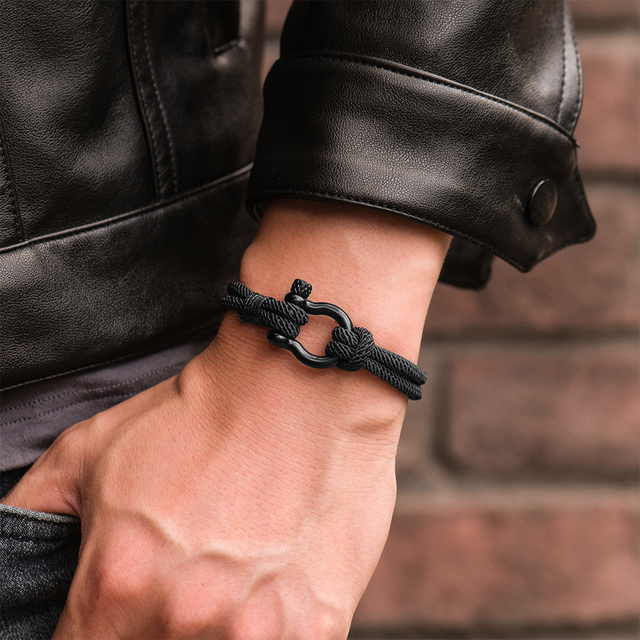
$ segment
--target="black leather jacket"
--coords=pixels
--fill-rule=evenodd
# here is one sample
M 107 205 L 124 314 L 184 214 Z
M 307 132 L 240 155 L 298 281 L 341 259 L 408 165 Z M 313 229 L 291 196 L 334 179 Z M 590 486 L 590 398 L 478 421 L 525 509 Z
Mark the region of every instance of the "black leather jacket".
M 259 72 L 262 43 L 262 8 L 259 2 L 107 2 L 63 4 L 28 0 L 3 2 L 0 26 L 0 235 L 2 386 L 8 387 L 145 352 L 212 330 L 221 317 L 219 298 L 254 227 L 242 207 L 261 116 Z M 456 236 L 441 278 L 460 286 L 480 287 L 488 277 L 492 253 L 525 271 L 556 250 L 591 237 L 595 231 L 577 172 L 574 131 L 582 97 L 579 63 L 569 12 L 562 3 L 545 0 L 422 0 L 346 2 L 296 2 L 284 28 L 281 55 L 265 84 L 265 115 L 248 193 L 248 207 L 259 216 L 261 204 L 273 197 L 315 198 L 364 204 L 422 221 Z

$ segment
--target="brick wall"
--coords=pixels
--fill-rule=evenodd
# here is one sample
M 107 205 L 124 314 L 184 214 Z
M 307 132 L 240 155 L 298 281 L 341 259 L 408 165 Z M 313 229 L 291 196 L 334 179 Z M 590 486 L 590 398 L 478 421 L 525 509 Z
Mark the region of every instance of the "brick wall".
M 421 365 L 430 373 L 424 401 L 411 404 L 399 448 L 398 465 L 399 495 L 395 518 L 381 562 L 357 612 L 352 631 L 353 638 L 613 638 L 636 639 L 640 597 L 638 485 L 639 465 L 639 235 L 638 231 L 640 152 L 640 3 L 634 0 L 571 0 L 584 69 L 585 102 L 576 135 L 581 144 L 580 161 L 588 198 L 600 229 L 594 242 L 564 250 L 525 276 L 497 260 L 489 288 L 479 294 L 438 286 L 425 329 Z M 290 1 L 269 0 L 265 71 L 277 56 L 277 36 Z

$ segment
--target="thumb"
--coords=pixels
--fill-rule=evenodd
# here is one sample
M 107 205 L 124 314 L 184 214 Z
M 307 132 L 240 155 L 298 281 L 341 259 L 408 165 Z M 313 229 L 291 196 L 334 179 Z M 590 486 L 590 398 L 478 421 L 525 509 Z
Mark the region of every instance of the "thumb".
M 0 499 L 0 504 L 41 512 L 80 516 L 80 481 L 84 455 L 79 436 L 80 432 L 77 425 L 63 432 L 10 491 L 7 495 Z

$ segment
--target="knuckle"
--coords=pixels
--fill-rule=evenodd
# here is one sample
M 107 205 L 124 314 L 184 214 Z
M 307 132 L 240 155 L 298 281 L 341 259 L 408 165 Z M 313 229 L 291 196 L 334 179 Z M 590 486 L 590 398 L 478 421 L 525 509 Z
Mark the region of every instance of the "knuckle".
M 126 565 L 122 562 L 112 561 L 104 564 L 94 572 L 94 587 L 96 601 L 103 604 L 106 608 L 127 603 L 132 604 L 141 600 L 148 591 L 149 579 L 140 571 L 136 570 L 136 566 Z
M 318 607 L 303 614 L 294 608 L 287 613 L 283 611 L 277 611 L 272 608 L 268 610 L 259 610 L 249 607 L 238 615 L 228 629 L 227 640 L 282 640 L 286 638 L 292 640 L 344 640 L 347 636 L 350 625 L 351 616 L 340 615 L 336 610 L 322 607 Z
M 218 634 L 214 637 L 227 637 L 219 634 L 224 622 L 224 616 L 220 614 L 225 608 L 220 600 L 217 604 L 208 597 L 206 593 L 191 589 L 175 589 L 164 598 L 159 618 L 162 637 L 173 638 L 202 637 L 202 633 L 214 631 Z
M 271 616 L 258 617 L 254 615 L 243 615 L 229 626 L 227 640 L 280 640 L 285 637 L 283 621 Z
M 182 638 L 197 637 L 206 629 L 211 626 L 204 621 L 196 619 L 193 615 L 176 614 L 162 615 L 160 622 L 161 637 L 166 638 Z
M 334 609 L 324 608 L 320 608 L 309 615 L 304 628 L 299 636 L 300 640 L 344 640 L 347 636 L 350 625 L 351 616 L 342 615 Z

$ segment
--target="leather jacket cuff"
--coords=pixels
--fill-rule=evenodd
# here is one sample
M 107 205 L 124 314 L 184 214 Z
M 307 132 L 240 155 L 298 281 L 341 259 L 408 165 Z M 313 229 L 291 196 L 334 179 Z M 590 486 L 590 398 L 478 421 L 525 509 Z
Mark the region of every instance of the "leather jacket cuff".
M 274 197 L 331 200 L 369 206 L 416 219 L 458 237 L 440 278 L 454 285 L 481 288 L 489 277 L 491 255 L 497 255 L 524 272 L 544 258 L 567 245 L 591 239 L 596 227 L 586 202 L 576 164 L 576 143 L 570 134 L 550 118 L 500 98 L 438 76 L 394 62 L 366 56 L 324 53 L 287 56 L 274 64 L 265 85 L 265 117 L 258 142 L 257 157 L 249 185 L 248 208 L 259 217 L 261 203 Z M 544 181 L 543 196 L 535 189 Z

